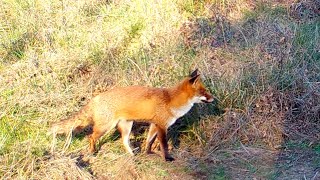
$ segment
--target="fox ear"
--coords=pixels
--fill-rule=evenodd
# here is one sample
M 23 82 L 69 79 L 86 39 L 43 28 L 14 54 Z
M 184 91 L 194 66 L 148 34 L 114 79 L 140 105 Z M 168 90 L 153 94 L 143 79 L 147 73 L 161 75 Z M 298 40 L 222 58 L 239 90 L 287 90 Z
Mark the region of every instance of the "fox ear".
M 198 70 L 199 69 L 197 69 L 193 71 L 189 76 L 192 78 L 199 75 Z
M 200 75 L 198 74 L 193 77 L 191 77 L 191 80 L 190 78 L 189 83 L 193 85 L 194 84 L 199 80 Z

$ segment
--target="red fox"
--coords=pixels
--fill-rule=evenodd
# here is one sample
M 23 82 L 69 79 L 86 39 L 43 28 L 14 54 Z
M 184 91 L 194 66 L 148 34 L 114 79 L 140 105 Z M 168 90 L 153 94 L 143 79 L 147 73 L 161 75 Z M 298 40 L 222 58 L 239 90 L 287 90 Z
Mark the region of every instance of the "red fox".
M 90 145 L 89 149 L 90 153 L 96 152 L 95 143 L 100 137 L 117 126 L 121 134 L 123 143 L 127 151 L 132 155 L 134 154 L 130 146 L 129 135 L 134 121 L 146 122 L 151 124 L 147 137 L 146 144 L 146 152 L 151 154 L 151 147 L 157 136 L 160 143 L 161 157 L 167 161 L 171 161 L 175 159 L 169 155 L 166 134 L 169 127 L 179 118 L 186 114 L 192 107 L 196 103 L 209 103 L 213 101 L 213 97 L 206 89 L 201 81 L 197 69 L 173 88 L 156 88 L 137 86 L 132 86 L 112 89 L 96 96 L 75 115 L 68 119 L 52 124 L 51 132 L 55 134 L 60 134 L 67 133 L 71 130 L 75 133 L 92 124 L 92 133 L 88 136 Z

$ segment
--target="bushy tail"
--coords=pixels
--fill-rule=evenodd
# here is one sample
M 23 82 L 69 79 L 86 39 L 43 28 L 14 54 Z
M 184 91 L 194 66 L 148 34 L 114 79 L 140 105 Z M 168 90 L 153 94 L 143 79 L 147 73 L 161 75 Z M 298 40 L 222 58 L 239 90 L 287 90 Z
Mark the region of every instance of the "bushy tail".
M 75 134 L 76 134 L 82 131 L 83 129 L 84 128 L 93 123 L 93 119 L 92 112 L 89 107 L 90 106 L 86 105 L 77 113 L 69 118 L 65 119 L 55 123 L 53 123 L 48 134 L 55 134 L 53 135 L 62 134 L 67 134 L 71 132 Z

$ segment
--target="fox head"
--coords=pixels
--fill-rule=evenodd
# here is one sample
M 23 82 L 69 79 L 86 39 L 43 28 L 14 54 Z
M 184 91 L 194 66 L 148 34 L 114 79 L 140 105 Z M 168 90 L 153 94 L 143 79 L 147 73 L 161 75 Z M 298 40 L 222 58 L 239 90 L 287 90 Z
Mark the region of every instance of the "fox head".
M 213 102 L 214 99 L 210 92 L 206 89 L 202 81 L 201 80 L 199 72 L 198 74 L 198 69 L 196 69 L 196 70 L 192 72 L 186 80 L 187 86 L 188 89 L 195 101 L 195 103 L 209 103 Z

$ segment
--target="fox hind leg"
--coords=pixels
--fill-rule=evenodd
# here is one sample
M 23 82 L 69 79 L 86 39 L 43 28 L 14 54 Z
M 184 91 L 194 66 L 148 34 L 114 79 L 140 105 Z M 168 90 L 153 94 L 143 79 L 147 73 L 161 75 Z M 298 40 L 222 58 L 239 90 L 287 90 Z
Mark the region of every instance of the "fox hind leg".
M 132 128 L 133 122 L 133 121 L 120 120 L 118 123 L 118 130 L 120 131 L 123 143 L 127 151 L 130 155 L 134 155 L 133 151 L 130 146 L 130 133 Z
M 92 133 L 93 134 L 89 135 L 89 144 L 90 142 L 89 148 L 89 152 L 91 153 L 95 153 L 96 151 L 96 143 L 98 139 L 106 133 L 108 133 L 117 125 L 117 121 L 112 121 L 111 123 L 103 124 L 94 124 L 93 128 Z M 102 120 L 101 122 L 103 122 Z
M 102 132 L 94 128 L 93 131 L 93 132 L 89 137 L 89 144 L 90 142 L 89 152 L 92 154 L 96 152 L 96 146 L 95 148 L 96 141 L 105 133 L 103 132 Z

